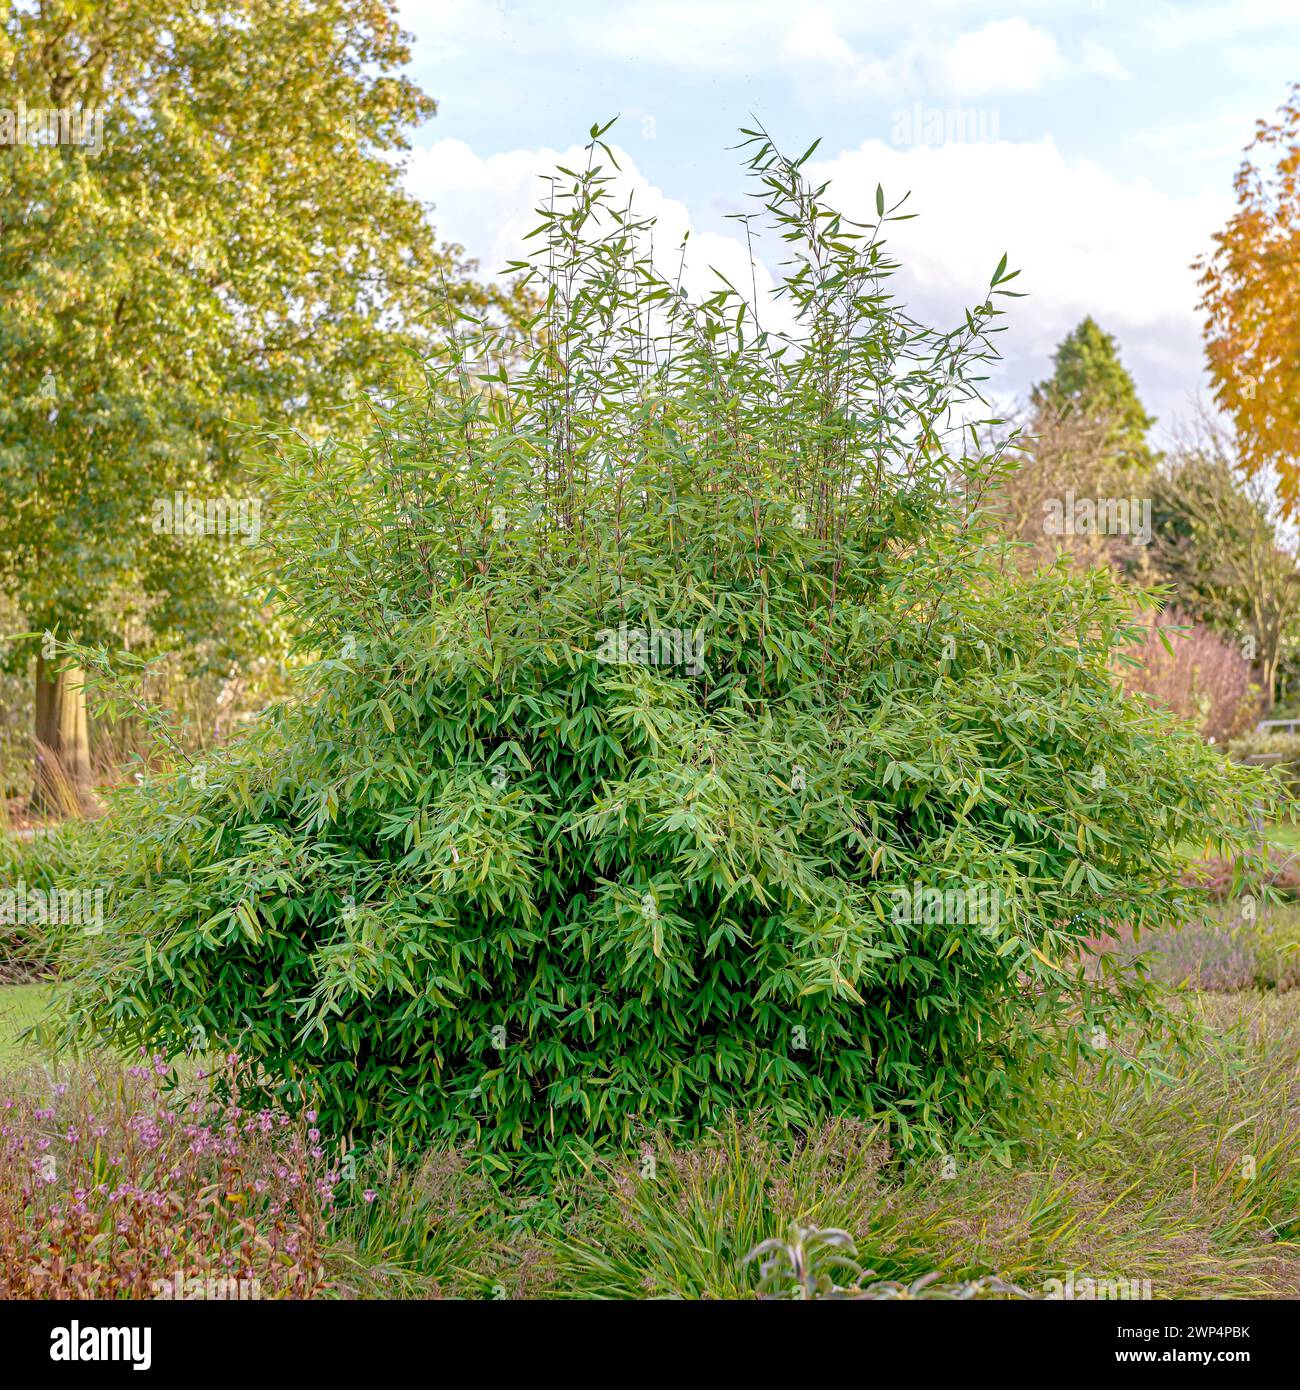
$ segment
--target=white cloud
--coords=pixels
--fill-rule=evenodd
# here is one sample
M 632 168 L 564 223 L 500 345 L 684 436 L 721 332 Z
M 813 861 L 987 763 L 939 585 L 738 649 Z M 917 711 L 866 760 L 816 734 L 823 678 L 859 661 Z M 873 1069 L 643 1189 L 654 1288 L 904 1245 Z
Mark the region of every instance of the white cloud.
M 1131 80 L 1132 75 L 1109 49 L 1091 39 L 1083 41 L 1081 65 L 1085 71 L 1094 75 L 1111 79 L 1124 81 Z
M 742 70 L 772 62 L 789 7 L 781 0 L 652 0 L 648 3 L 602 9 L 598 14 L 565 8 L 563 21 L 557 13 L 553 20 L 562 23 L 573 45 L 615 58 L 690 70 L 703 69 L 724 72 Z
M 1269 29 L 1294 30 L 1297 19 L 1295 0 L 1216 0 L 1212 3 L 1190 3 L 1186 0 L 1157 0 L 1152 4 L 1132 7 L 1127 17 L 1146 32 L 1146 42 L 1156 42 L 1163 48 L 1208 44 L 1223 45 Z
M 494 0 L 428 0 L 408 0 L 401 7 L 401 18 L 404 25 L 418 32 L 418 56 L 445 62 L 464 59 L 470 50 L 488 40 L 499 45 L 509 39 L 510 23 L 505 4 Z
M 828 86 L 838 96 L 865 91 L 881 94 L 900 90 L 913 70 L 912 54 L 905 48 L 896 49 L 884 60 L 856 50 L 839 31 L 832 11 L 822 3 L 799 11 L 782 36 L 778 51 L 791 67 L 803 75 L 804 85 Z
M 992 22 L 960 36 L 948 47 L 941 60 L 941 69 L 949 87 L 961 96 L 976 96 L 995 91 L 1033 91 L 1064 74 L 1068 67 L 1054 38 L 1049 32 L 1018 18 Z
M 418 35 L 417 55 L 442 66 L 473 62 L 483 49 L 574 73 L 581 82 L 620 67 L 634 67 L 639 77 L 654 72 L 696 78 L 704 74 L 719 81 L 763 81 L 765 94 L 790 88 L 810 107 L 874 98 L 887 100 L 1039 91 L 1063 77 L 1079 75 L 1118 80 L 1130 75 L 1118 57 L 1095 39 L 1097 17 L 1064 0 L 910 0 L 906 6 L 863 6 L 859 0 L 820 0 L 794 7 L 786 0 L 639 0 L 638 4 L 598 8 L 581 0 L 557 8 L 540 0 L 401 0 L 401 17 Z M 1111 12 L 1106 13 L 1108 33 L 1123 34 L 1156 23 L 1150 16 Z M 1264 10 L 1272 0 L 1234 0 Z M 1063 43 L 1044 24 L 1056 25 L 1065 36 Z M 1159 23 L 1167 29 L 1171 22 L 1161 9 Z
M 832 66 L 851 67 L 857 63 L 858 56 L 836 28 L 834 18 L 826 5 L 812 5 L 800 12 L 785 33 L 782 45 L 785 55 L 798 61 L 824 62 Z
M 866 95 L 888 99 L 917 94 L 917 82 L 964 97 L 997 92 L 1032 92 L 1075 72 L 1119 80 L 1130 76 L 1113 53 L 1091 38 L 1081 41 L 1077 57 L 1067 58 L 1051 32 L 1020 17 L 997 19 L 965 32 L 952 29 L 952 16 L 940 5 L 932 21 L 910 27 L 873 22 L 869 13 L 826 0 L 799 8 L 763 0 L 738 8 L 728 0 L 703 5 L 690 0 L 661 0 L 616 19 L 595 33 L 585 31 L 573 38 L 611 56 L 677 68 L 709 70 L 724 74 L 779 72 L 814 103 Z

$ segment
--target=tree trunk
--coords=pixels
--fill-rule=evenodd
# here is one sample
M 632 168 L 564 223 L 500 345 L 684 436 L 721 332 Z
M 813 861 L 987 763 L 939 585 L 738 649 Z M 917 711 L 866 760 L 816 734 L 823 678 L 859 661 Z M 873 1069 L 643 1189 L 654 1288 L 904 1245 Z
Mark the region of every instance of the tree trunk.
M 1276 703 L 1277 695 L 1276 689 L 1281 663 L 1281 651 L 1279 645 L 1269 647 L 1261 664 L 1261 684 L 1264 703 L 1263 710 L 1265 715 L 1271 714 Z
M 35 702 L 35 734 L 38 746 L 34 772 L 32 804 L 34 809 L 68 815 L 82 813 L 93 801 L 88 724 L 83 672 L 77 667 L 53 670 L 43 657 L 37 656 Z

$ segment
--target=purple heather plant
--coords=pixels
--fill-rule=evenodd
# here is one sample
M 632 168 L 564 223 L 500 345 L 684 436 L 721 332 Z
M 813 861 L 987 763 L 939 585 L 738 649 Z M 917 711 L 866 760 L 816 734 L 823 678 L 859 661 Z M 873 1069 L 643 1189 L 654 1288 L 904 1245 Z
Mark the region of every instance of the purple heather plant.
M 145 1056 L 125 1070 L 102 1064 L 76 1072 L 72 1086 L 35 1071 L 25 1085 L 0 1090 L 0 1298 L 55 1298 L 170 1297 L 177 1286 L 195 1296 L 211 1296 L 212 1281 L 264 1297 L 308 1297 L 325 1287 L 321 1250 L 340 1175 L 326 1160 L 318 1129 L 278 1108 L 245 1109 L 224 1097 L 246 1087 L 248 1066 L 232 1053 L 215 1075 L 185 1080 L 160 1056 Z

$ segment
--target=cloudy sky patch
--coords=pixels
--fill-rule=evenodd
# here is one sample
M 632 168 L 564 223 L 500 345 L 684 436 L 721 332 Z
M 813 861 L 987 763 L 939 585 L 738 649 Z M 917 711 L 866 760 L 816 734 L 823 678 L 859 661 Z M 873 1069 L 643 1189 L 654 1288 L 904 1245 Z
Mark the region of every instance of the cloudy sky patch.
M 815 173 L 832 180 L 833 198 L 849 213 L 869 214 L 878 182 L 920 216 L 891 232 L 904 268 L 897 287 L 919 316 L 944 326 L 979 298 L 1004 250 L 1030 296 L 1011 307 L 996 390 L 1010 400 L 1047 372 L 1054 344 L 1086 313 L 1115 333 L 1149 407 L 1169 426 L 1205 388 L 1194 262 L 1232 210 L 1232 177 L 1256 122 L 1285 99 L 1300 38 L 1300 8 L 1290 0 L 1077 0 L 912 0 L 906 5 L 823 2 L 800 7 L 783 0 L 647 0 L 601 4 L 490 0 L 406 0 L 402 19 L 413 34 L 415 75 L 440 102 L 439 115 L 418 134 L 408 173 L 412 189 L 435 205 L 441 234 L 464 245 L 489 272 L 520 255 L 547 169 L 574 159 L 590 124 L 622 113 L 611 137 L 639 209 L 661 216 L 666 246 L 692 231 L 691 287 L 704 288 L 711 263 L 729 275 L 742 274 L 746 254 L 727 215 L 746 207 L 737 129 L 757 117 L 784 148 L 796 153 L 821 136 Z

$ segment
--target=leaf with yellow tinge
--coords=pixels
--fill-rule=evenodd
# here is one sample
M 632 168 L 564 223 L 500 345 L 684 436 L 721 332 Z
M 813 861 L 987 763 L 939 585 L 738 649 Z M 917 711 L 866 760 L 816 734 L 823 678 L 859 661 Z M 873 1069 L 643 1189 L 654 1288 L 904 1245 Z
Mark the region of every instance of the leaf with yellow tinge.
M 1059 972 L 1063 972 L 1063 967 L 1057 964 L 1052 961 L 1036 947 L 1030 946 L 1030 952 L 1038 959 L 1050 968 Z

